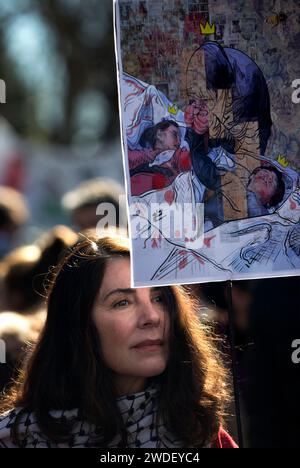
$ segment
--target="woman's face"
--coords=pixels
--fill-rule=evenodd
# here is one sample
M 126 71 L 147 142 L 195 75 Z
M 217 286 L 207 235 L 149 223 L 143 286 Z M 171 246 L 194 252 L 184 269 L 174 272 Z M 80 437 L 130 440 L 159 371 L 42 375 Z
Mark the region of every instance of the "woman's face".
M 126 258 L 113 258 L 108 261 L 100 290 L 93 307 L 92 316 L 100 337 L 102 351 L 106 365 L 115 372 L 118 395 L 134 393 L 144 389 L 147 378 L 161 374 L 166 369 L 169 353 L 169 341 L 170 319 L 163 300 L 161 290 L 157 288 L 148 288 L 130 289 L 130 260 Z

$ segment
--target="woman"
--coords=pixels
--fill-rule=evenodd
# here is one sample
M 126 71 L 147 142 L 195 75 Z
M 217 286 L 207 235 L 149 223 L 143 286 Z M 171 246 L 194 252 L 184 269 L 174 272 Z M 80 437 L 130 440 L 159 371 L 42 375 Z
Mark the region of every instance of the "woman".
M 181 287 L 147 288 L 131 289 L 128 238 L 108 236 L 100 239 L 86 239 L 80 242 L 60 265 L 50 282 L 47 320 L 39 341 L 19 379 L 18 383 L 4 401 L 2 408 L 6 413 L 0 418 L 0 447 L 185 447 L 236 446 L 229 436 L 220 428 L 226 394 L 223 369 L 216 359 L 216 352 L 199 324 L 197 316 L 190 299 Z

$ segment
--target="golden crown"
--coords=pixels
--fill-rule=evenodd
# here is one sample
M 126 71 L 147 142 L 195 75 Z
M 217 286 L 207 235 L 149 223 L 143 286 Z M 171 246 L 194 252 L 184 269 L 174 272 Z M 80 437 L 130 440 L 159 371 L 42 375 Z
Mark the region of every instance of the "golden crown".
M 208 21 L 205 25 L 205 27 L 201 22 L 200 25 L 201 34 L 206 35 L 216 34 L 215 33 L 215 24 L 214 22 L 211 26 L 209 22 Z
M 168 112 L 173 115 L 177 115 L 178 111 L 178 107 L 174 105 L 173 106 L 169 106 L 168 108 Z
M 289 164 L 289 163 L 285 157 L 286 156 L 280 155 L 279 155 L 277 159 L 277 161 L 282 167 L 286 168 Z

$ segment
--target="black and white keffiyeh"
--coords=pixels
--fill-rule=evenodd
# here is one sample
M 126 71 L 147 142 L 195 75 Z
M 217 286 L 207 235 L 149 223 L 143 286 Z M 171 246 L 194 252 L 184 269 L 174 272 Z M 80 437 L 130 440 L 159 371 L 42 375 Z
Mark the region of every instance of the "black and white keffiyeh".
M 167 448 L 182 447 L 180 441 L 171 434 L 167 432 L 162 424 L 156 425 L 158 388 L 151 386 L 144 391 L 130 395 L 118 398 L 117 403 L 121 412 L 128 434 L 128 448 Z M 58 419 L 63 418 L 74 422 L 73 428 L 68 442 L 60 443 L 55 443 L 51 441 L 41 433 L 36 421 L 34 413 L 24 413 L 21 417 L 19 425 L 19 431 L 22 448 L 85 448 L 93 446 L 93 441 L 97 436 L 97 429 L 94 425 L 82 420 L 77 409 L 67 411 L 52 411 L 51 416 Z M 5 448 L 12 448 L 16 447 L 12 441 L 11 436 L 11 428 L 17 415 L 21 410 L 21 408 L 17 408 L 0 417 L 0 447 Z M 120 437 L 118 437 L 109 444 L 109 448 L 116 448 L 120 447 Z

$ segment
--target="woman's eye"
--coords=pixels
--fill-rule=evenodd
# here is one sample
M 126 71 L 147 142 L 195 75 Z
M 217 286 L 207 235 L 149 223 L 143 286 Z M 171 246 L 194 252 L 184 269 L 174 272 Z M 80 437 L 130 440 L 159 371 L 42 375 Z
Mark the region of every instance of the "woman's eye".
M 125 300 L 122 300 L 114 304 L 113 307 L 115 308 L 127 306 L 129 303 L 127 299 L 123 299 Z
M 163 302 L 163 298 L 160 294 L 159 296 L 155 296 L 153 300 L 155 301 L 153 302 Z

